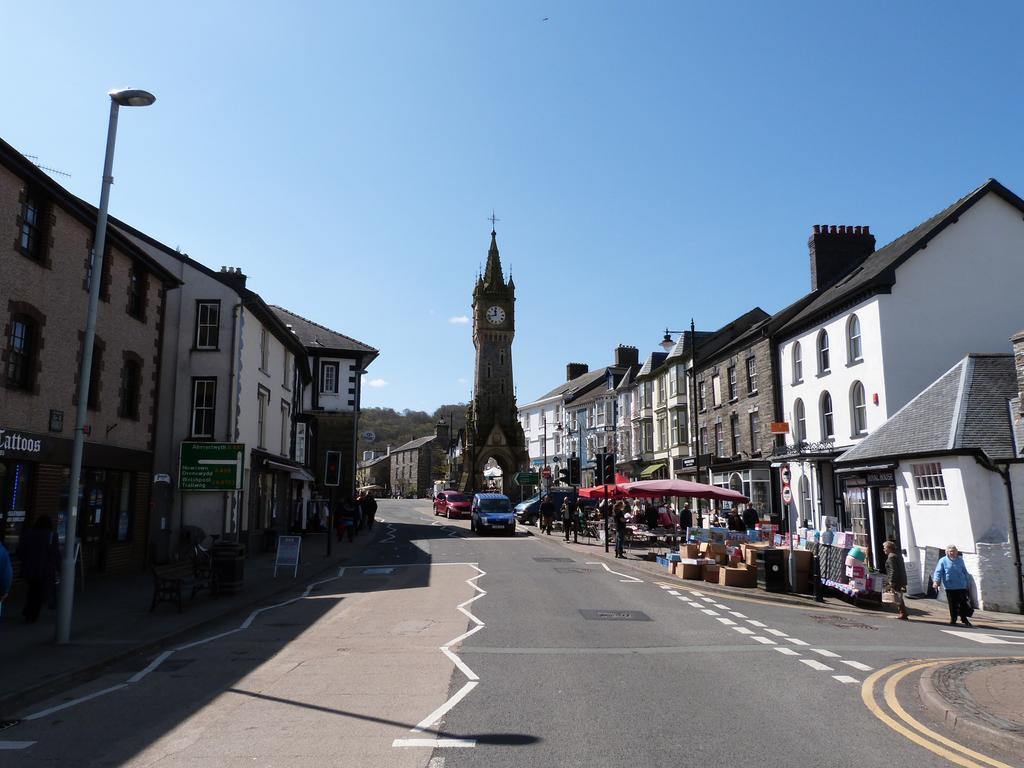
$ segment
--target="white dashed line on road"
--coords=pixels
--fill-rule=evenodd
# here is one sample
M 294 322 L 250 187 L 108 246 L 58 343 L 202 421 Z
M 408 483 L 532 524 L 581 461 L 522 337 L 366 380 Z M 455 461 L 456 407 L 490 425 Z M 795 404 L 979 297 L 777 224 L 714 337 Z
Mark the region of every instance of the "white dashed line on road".
M 731 628 L 736 632 L 746 635 L 752 635 L 754 634 L 753 630 L 745 627 L 739 626 L 735 626 Z
M 851 667 L 860 671 L 871 671 L 873 667 L 856 661 L 848 660 L 841 660 L 841 663 L 845 664 Z
M 708 615 L 713 616 L 719 616 L 718 612 L 711 609 L 705 609 L 707 608 L 703 609 L 702 608 L 702 612 Z
M 669 589 L 667 593 L 670 595 L 679 596 L 680 596 L 680 592 L 676 590 Z
M 751 638 L 760 643 L 767 645 L 776 645 L 776 641 L 765 637 L 755 636 Z
M 0 751 L 5 750 L 19 750 L 26 749 L 36 744 L 36 741 L 0 741 Z
M 813 669 L 820 671 L 834 671 L 833 668 L 826 665 L 813 659 L 807 659 L 801 658 L 800 661 Z
M 787 637 L 786 639 L 790 642 L 796 645 L 801 646 L 807 646 L 810 644 L 797 638 Z
M 702 597 L 701 599 L 706 602 L 715 602 L 715 598 L 707 597 Z
M 841 683 L 848 684 L 854 684 L 859 683 L 859 680 L 850 676 L 844 675 L 833 675 L 832 677 L 836 680 Z
M 811 648 L 810 651 L 820 655 L 827 658 L 839 658 L 839 654 L 833 652 L 825 649 Z
M 738 618 L 745 619 L 747 618 L 746 615 L 741 613 L 737 611 L 730 611 L 731 615 Z
M 786 633 L 776 629 L 769 628 L 765 630 L 771 634 L 778 637 L 789 637 Z
M 760 628 L 765 628 L 766 626 L 765 624 L 757 620 L 747 619 L 747 622 L 753 626 Z
M 787 647 L 777 647 L 773 649 L 785 655 L 790 656 L 799 656 L 799 652 Z
M 729 626 L 735 626 L 735 622 L 733 620 L 723 617 L 718 617 L 717 620 L 722 623 Z

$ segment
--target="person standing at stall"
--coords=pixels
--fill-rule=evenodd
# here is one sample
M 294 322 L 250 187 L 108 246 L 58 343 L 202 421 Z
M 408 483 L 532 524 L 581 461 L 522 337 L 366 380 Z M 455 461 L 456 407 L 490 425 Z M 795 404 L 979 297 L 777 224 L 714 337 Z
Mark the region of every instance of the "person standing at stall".
M 570 538 L 570 532 L 573 528 L 574 516 L 574 511 L 568 497 L 563 502 L 560 512 L 562 522 L 564 531 L 564 539 L 567 543 Z
M 939 589 L 940 585 L 945 587 L 950 616 L 949 625 L 955 625 L 958 617 L 964 626 L 971 626 L 967 613 L 969 602 L 969 574 L 956 546 L 951 544 L 946 550 L 947 554 L 939 560 L 932 577 L 934 589 Z
M 613 507 L 613 518 L 616 532 L 615 555 L 616 558 L 625 558 L 624 549 L 627 528 L 626 521 L 626 508 L 624 502 L 618 500 Z
M 887 588 L 895 594 L 895 604 L 898 618 L 902 620 L 909 620 L 904 600 L 907 584 L 907 578 L 905 565 L 902 555 L 897 549 L 894 541 L 886 541 L 883 545 L 883 550 L 886 555 L 885 569 L 886 573 Z

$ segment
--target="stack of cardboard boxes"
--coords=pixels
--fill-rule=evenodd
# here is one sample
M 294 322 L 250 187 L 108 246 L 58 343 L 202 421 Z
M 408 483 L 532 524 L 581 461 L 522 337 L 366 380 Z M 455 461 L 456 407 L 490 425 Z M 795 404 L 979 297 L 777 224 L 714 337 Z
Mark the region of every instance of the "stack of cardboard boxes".
M 750 587 L 756 586 L 756 570 L 749 567 L 742 558 L 739 548 L 728 543 L 704 542 L 698 544 L 682 544 L 679 549 L 679 560 L 676 564 L 674 574 L 682 578 L 705 581 L 727 586 Z

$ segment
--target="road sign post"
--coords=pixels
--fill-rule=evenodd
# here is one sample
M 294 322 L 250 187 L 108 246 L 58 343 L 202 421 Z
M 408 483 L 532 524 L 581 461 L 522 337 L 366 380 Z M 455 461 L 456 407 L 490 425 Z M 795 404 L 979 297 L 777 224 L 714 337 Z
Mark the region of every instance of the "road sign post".
M 235 491 L 242 490 L 245 446 L 239 443 L 182 442 L 180 447 L 178 481 L 179 489 L 183 491 Z
M 518 485 L 522 486 L 537 485 L 539 482 L 539 477 L 537 472 L 519 472 L 514 477 L 514 482 Z

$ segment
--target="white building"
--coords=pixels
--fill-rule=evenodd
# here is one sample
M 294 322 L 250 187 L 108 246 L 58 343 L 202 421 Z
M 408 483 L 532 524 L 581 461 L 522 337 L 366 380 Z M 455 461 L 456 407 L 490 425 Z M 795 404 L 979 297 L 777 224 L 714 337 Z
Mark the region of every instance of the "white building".
M 813 299 L 775 334 L 780 385 L 780 412 L 791 427 L 786 446 L 775 449 L 775 463 L 790 465 L 795 508 L 800 518 L 819 526 L 822 515 L 837 516 L 844 530 L 853 530 L 859 545 L 870 548 L 874 565 L 880 565 L 880 541 L 900 538 L 894 479 L 865 470 L 837 475 L 832 461 L 865 438 L 969 350 L 999 350 L 1019 323 L 1019 286 L 1024 277 L 1024 261 L 1020 256 L 1024 241 L 1024 201 L 994 180 L 990 181 L 876 252 L 868 227 L 817 227 L 809 240 Z M 876 485 L 862 483 L 870 473 Z
M 877 529 L 878 516 L 868 517 L 871 541 L 893 538 L 905 552 L 911 594 L 924 592 L 936 562 L 950 543 L 959 547 L 973 580 L 974 595 L 984 609 L 1020 612 L 1024 608 L 1020 564 L 1020 532 L 1024 522 L 1024 466 L 1020 458 L 1024 443 L 1020 394 L 1024 385 L 1024 331 L 1013 336 L 1015 354 L 972 354 L 963 358 L 887 421 L 837 460 L 837 468 L 879 467 L 872 473 L 855 473 L 847 484 L 847 494 L 858 488 L 868 497 L 869 507 L 877 502 L 875 477 L 891 478 L 897 518 L 895 532 Z

